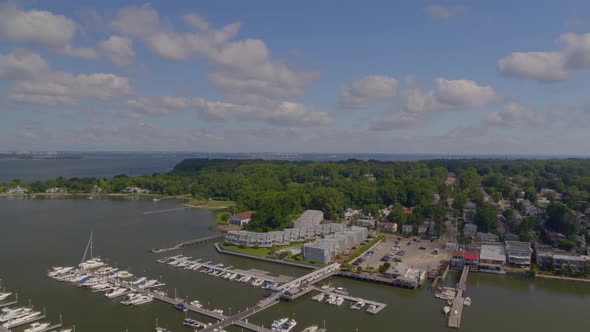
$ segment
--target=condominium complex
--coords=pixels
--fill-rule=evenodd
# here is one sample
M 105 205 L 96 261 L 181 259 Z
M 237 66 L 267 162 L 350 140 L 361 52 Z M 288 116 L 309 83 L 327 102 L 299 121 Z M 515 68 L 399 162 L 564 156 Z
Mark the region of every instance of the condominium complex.
M 228 232 L 225 237 L 225 242 L 239 246 L 253 247 L 255 246 L 262 247 L 283 246 L 288 245 L 293 242 L 302 242 L 316 239 L 321 237 L 325 237 L 330 235 L 343 232 L 347 227 L 341 224 L 332 223 L 320 225 L 286 229 L 282 231 L 260 232 L 254 232 L 241 230 Z
M 317 262 L 324 264 L 328 263 L 338 255 L 353 247 L 357 246 L 367 239 L 368 233 L 367 229 L 363 227 L 353 226 L 353 227 L 346 229 L 339 233 L 331 235 L 326 237 L 304 245 L 303 250 L 303 256 L 305 260 Z

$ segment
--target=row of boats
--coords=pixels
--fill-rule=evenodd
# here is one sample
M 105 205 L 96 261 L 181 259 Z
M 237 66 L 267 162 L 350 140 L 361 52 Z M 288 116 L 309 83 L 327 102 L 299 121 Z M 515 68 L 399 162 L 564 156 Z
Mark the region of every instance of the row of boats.
M 260 287 L 264 289 L 270 289 L 275 285 L 270 281 L 254 276 L 231 271 L 230 268 L 226 268 L 223 264 L 213 264 L 210 262 L 201 262 L 201 260 L 192 260 L 192 258 L 181 255 L 161 258 L 156 261 L 159 263 L 166 264 L 178 268 L 193 271 L 197 271 L 208 274 L 215 277 L 220 277 L 227 280 L 241 282 L 256 287 Z
M 287 318 L 282 318 L 280 319 L 274 320 L 270 327 L 272 332 L 273 331 L 284 332 L 288 332 L 292 330 L 297 324 L 296 320 Z
M 61 324 L 52 328 L 51 323 L 47 322 L 34 322 L 32 321 L 43 319 L 42 312 L 37 311 L 30 307 L 7 307 L 0 309 L 0 323 L 3 328 L 8 329 L 20 326 L 32 322 L 28 328 L 22 330 L 25 332 L 34 332 L 49 331 L 58 327 L 62 325 Z M 4 292 L 0 292 L 0 301 L 3 301 L 12 295 L 12 293 L 3 291 Z M 71 332 L 71 329 L 63 329 L 58 332 Z
M 452 306 L 455 300 L 457 293 L 456 289 L 449 287 L 438 287 L 438 291 L 435 295 L 435 297 L 446 301 L 446 305 L 443 308 L 443 312 L 445 315 L 450 313 L 452 309 Z M 463 305 L 467 306 L 471 306 L 471 301 L 470 297 L 466 297 L 459 300 L 463 301 Z
M 320 293 L 312 297 L 312 300 L 319 302 L 324 302 L 328 304 L 340 306 L 344 303 L 345 299 L 337 294 L 330 293 L 326 295 L 325 293 Z M 360 300 L 355 302 L 350 305 L 350 309 L 355 310 L 359 310 L 363 309 L 366 305 L 365 301 Z M 376 314 L 378 310 L 378 306 L 375 304 L 370 304 L 366 310 L 367 313 Z

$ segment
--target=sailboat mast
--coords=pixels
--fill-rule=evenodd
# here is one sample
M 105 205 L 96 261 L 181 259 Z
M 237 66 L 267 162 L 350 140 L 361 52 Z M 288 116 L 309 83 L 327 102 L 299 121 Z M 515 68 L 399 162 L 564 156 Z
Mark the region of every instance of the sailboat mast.
M 93 232 L 91 232 L 90 238 L 85 250 L 83 257 L 81 262 L 82 262 L 86 261 L 86 257 L 88 253 L 89 248 L 91 252 L 91 256 L 93 256 L 92 249 L 93 236 Z

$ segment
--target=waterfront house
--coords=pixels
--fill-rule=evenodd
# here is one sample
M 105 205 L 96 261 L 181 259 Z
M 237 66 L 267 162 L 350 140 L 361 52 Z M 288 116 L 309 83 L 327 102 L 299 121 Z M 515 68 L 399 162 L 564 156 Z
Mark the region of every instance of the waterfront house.
M 149 190 L 140 188 L 138 187 L 128 187 L 123 190 L 123 193 L 131 193 L 148 194 L 149 192 Z
M 387 233 L 396 233 L 398 229 L 398 227 L 397 223 L 389 222 L 379 222 L 378 225 L 378 229 L 380 232 Z
M 251 211 L 247 211 L 245 212 L 239 213 L 234 215 L 229 218 L 228 223 L 228 224 L 242 227 L 250 222 L 255 212 Z
M 482 245 L 481 248 L 479 258 L 479 271 L 488 272 L 501 273 L 505 273 L 506 267 L 506 252 L 504 246 L 500 245 Z
M 526 268 L 530 267 L 531 263 L 531 257 L 533 251 L 529 242 L 511 241 L 505 241 L 505 247 L 507 255 L 507 261 L 509 266 L 516 267 L 521 267 Z
M 471 252 L 460 250 L 456 250 L 452 252 L 450 264 L 450 268 L 460 270 L 465 266 L 469 266 L 470 270 L 476 271 L 478 267 L 479 261 L 479 252 Z
M 58 187 L 55 187 L 51 188 L 47 188 L 45 191 L 45 193 L 59 193 L 63 192 L 63 189 Z
M 17 187 L 13 187 L 9 188 L 8 193 L 11 194 L 25 194 L 29 191 L 25 188 L 20 186 L 15 186 Z

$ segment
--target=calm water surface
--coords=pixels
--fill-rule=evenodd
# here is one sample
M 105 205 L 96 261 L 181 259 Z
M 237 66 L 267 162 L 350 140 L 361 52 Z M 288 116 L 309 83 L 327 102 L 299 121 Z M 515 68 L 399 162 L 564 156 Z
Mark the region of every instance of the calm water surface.
M 209 211 L 186 209 L 147 215 L 143 212 L 179 207 L 181 203 L 171 200 L 156 202 L 119 199 L 92 200 L 84 199 L 0 199 L 0 277 L 7 288 L 18 292 L 21 303 L 26 304 L 30 300 L 38 308 L 45 308 L 49 319 L 58 322 L 60 313 L 67 325 L 76 324 L 77 331 L 152 331 L 156 319 L 174 331 L 192 331 L 180 324 L 185 315 L 160 302 L 129 308 L 98 294 L 49 279 L 45 275 L 47 268 L 56 265 L 72 265 L 80 262 L 91 228 L 95 235 L 95 253 L 115 264 L 136 274 L 159 278 L 168 285 L 163 288 L 173 295 L 175 287 L 179 297 L 200 300 L 204 305 L 233 312 L 251 306 L 267 293 L 263 290 L 198 273 L 179 270 L 154 262 L 159 256 L 148 253 L 148 249 L 172 244 L 180 240 L 209 235 L 213 216 Z M 467 291 L 474 304 L 464 310 L 461 331 L 570 331 L 588 328 L 590 308 L 590 285 L 551 281 L 538 281 L 483 274 L 470 274 Z M 341 279 L 332 279 L 333 284 L 346 287 L 351 294 L 388 303 L 388 307 L 376 316 L 348 309 L 348 304 L 337 307 L 311 301 L 309 296 L 290 303 L 281 303 L 250 318 L 251 322 L 266 325 L 278 317 L 293 316 L 298 322 L 296 332 L 313 323 L 326 326 L 331 331 L 446 331 L 445 318 L 440 313 L 443 303 L 435 299 L 427 288 L 412 291 Z M 184 249 L 183 254 L 241 268 L 256 268 L 270 271 L 274 274 L 301 275 L 305 270 L 217 254 L 210 243 Z M 209 318 L 188 314 L 208 323 Z M 238 327 L 229 331 L 241 331 Z

